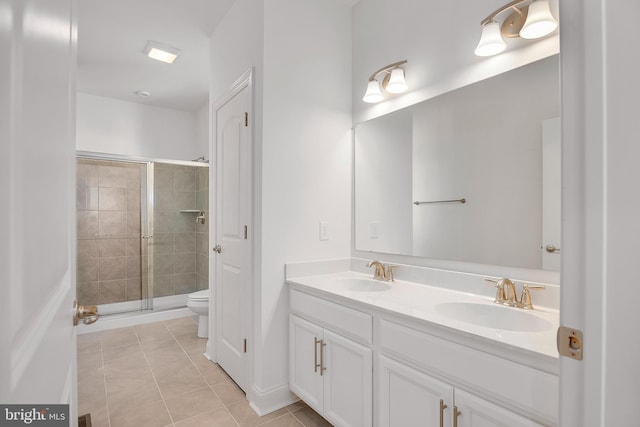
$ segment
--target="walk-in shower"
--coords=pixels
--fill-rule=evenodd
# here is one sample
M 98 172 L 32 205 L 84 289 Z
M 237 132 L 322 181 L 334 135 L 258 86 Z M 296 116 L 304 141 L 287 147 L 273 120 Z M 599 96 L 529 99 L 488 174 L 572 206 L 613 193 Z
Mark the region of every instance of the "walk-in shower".
M 77 296 L 79 305 L 97 305 L 102 316 L 116 314 L 156 311 L 186 306 L 188 293 L 208 288 L 208 259 L 209 199 L 208 195 L 209 165 L 203 162 L 161 161 L 150 161 L 82 154 L 77 159 Z

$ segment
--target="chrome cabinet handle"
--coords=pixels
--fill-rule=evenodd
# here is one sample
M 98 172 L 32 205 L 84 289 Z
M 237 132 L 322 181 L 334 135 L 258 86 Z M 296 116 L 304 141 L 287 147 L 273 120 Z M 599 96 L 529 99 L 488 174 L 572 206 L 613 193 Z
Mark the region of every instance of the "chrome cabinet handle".
M 440 401 L 440 427 L 444 427 L 444 410 L 448 407 L 441 398 Z

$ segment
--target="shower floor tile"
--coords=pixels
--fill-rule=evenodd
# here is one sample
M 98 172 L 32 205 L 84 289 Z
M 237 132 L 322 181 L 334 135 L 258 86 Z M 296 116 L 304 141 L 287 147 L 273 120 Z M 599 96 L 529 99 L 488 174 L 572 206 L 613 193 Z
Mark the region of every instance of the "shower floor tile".
M 264 426 L 275 427 L 293 426 L 297 427 L 330 426 L 330 424 L 301 401 L 280 410 L 259 418 L 250 408 L 243 392 L 220 367 L 203 356 L 206 340 L 196 338 L 197 324 L 194 317 L 178 319 L 78 336 L 78 402 L 80 414 L 91 413 L 93 426 L 104 427 L 134 426 L 139 427 L 187 426 L 234 427 Z

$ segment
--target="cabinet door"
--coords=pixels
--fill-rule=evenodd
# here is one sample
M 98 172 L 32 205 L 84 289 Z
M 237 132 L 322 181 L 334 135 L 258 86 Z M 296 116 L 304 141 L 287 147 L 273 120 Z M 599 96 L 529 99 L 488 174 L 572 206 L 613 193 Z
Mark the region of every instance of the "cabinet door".
M 490 402 L 479 397 L 456 388 L 455 393 L 455 399 L 456 405 L 460 413 L 458 417 L 458 427 L 542 427 L 542 424 L 537 423 L 513 412 L 498 406 Z
M 324 383 L 324 410 L 323 415 L 335 426 L 365 427 L 372 426 L 372 350 L 343 337 L 325 330 L 324 334 L 323 365 L 326 369 L 323 373 Z
M 447 426 L 452 426 L 453 397 L 454 393 L 452 386 L 405 365 L 380 355 L 378 370 L 378 406 L 377 411 L 378 417 L 378 423 L 380 427 Z M 441 402 L 448 407 L 442 410 L 442 421 L 440 408 Z
M 323 378 L 320 374 L 320 369 L 316 369 L 316 359 L 319 364 L 320 352 L 321 350 L 318 341 L 323 339 L 323 330 L 318 326 L 290 314 L 289 331 L 289 379 L 290 389 L 316 411 L 322 414 L 323 408 Z

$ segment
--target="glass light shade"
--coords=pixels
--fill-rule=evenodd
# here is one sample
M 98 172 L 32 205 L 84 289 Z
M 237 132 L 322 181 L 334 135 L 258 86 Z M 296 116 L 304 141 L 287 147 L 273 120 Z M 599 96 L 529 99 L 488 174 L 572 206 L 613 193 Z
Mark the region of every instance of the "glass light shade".
M 506 44 L 502 38 L 500 31 L 500 25 L 496 22 L 490 22 L 482 26 L 482 31 L 481 38 L 474 52 L 478 56 L 491 56 L 502 52 L 506 48 Z
M 548 0 L 537 0 L 530 4 L 529 7 L 527 18 L 519 34 L 521 38 L 528 39 L 534 39 L 543 37 L 554 31 L 559 25 L 551 13 Z
M 405 78 L 404 70 L 401 68 L 396 68 L 392 70 L 389 81 L 385 89 L 387 92 L 397 94 L 395 93 L 400 93 L 405 92 L 408 88 Z
M 364 102 L 371 103 L 375 103 L 379 102 L 383 100 L 383 96 L 381 92 L 379 84 L 377 80 L 370 80 L 368 83 L 367 89 L 365 94 L 362 98 Z

